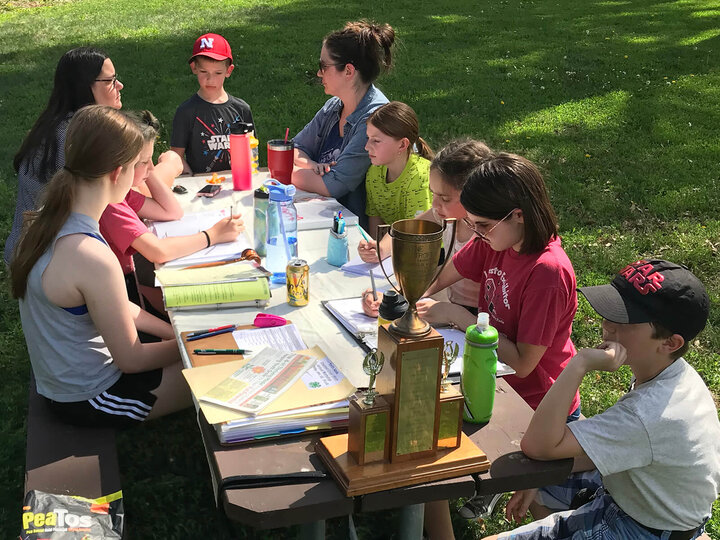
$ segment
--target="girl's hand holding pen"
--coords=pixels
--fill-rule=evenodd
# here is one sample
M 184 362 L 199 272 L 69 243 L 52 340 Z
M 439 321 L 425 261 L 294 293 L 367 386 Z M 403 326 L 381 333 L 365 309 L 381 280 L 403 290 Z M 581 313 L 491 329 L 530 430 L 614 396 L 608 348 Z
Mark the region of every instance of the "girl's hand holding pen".
M 240 214 L 235 214 L 230 218 L 221 220 L 207 230 L 212 245 L 221 243 L 234 241 L 238 236 L 245 229 L 243 220 Z
M 373 293 L 372 289 L 368 288 L 363 292 L 362 297 L 362 307 L 365 314 L 371 317 L 378 318 L 378 310 L 382 300 L 383 296 L 382 292 L 377 292 L 377 300 L 373 300 Z
M 376 250 L 377 242 L 374 240 L 365 241 L 367 240 L 361 240 L 358 245 L 357 251 L 360 257 L 365 263 L 378 263 L 379 261 Z

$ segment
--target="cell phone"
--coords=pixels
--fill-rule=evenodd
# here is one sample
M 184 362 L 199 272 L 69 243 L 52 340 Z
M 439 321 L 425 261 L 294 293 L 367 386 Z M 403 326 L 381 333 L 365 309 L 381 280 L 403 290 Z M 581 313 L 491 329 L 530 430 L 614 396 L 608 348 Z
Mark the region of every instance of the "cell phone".
M 207 184 L 195 194 L 199 197 L 213 197 L 221 191 L 222 187 L 216 184 Z

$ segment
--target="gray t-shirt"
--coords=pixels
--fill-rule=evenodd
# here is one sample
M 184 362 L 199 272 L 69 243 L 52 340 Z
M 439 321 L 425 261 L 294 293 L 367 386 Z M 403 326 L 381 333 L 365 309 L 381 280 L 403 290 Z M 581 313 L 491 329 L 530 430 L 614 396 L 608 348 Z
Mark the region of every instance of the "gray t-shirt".
M 684 359 L 680 358 L 651 380 L 637 386 L 606 411 L 588 419 L 568 424 L 581 446 L 602 474 L 604 486 L 619 506 L 636 521 L 653 528 L 668 530 L 687 530 L 697 527 L 711 512 L 711 508 L 720 491 L 720 423 L 712 396 L 699 375 Z
M 39 394 L 59 402 L 73 402 L 91 399 L 111 387 L 122 374 L 112 361 L 110 353 L 88 312 L 86 306 L 63 308 L 52 303 L 46 296 L 42 287 L 42 276 L 52 257 L 56 241 L 63 236 L 80 233 L 97 237 L 99 242 L 103 241 L 96 221 L 84 214 L 72 213 L 48 249 L 38 260 L 29 273 L 26 294 L 19 302 L 21 321 Z

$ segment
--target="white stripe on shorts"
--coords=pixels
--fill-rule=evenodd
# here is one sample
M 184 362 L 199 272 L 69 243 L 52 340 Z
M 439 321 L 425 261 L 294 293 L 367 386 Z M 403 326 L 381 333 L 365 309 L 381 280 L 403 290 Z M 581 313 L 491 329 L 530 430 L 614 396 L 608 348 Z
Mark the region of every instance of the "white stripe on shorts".
M 142 421 L 147 417 L 151 409 L 151 407 L 139 400 L 123 398 L 104 392 L 88 401 L 95 409 L 108 414 L 127 416 L 135 420 Z

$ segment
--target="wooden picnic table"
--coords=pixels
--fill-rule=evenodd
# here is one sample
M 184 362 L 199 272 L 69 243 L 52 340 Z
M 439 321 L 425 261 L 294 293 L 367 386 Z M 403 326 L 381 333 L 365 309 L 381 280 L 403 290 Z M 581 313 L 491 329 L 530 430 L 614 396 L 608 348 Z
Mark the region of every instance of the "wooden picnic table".
M 405 520 L 415 532 L 422 526 L 422 502 L 472 496 L 475 491 L 475 480 L 470 476 L 433 482 L 350 498 L 342 493 L 331 477 L 293 483 L 292 473 L 325 471 L 314 451 L 315 437 L 307 436 L 243 446 L 221 446 L 213 427 L 208 424 L 198 407 L 198 420 L 218 503 L 230 519 L 262 530 L 306 523 L 309 536 L 324 537 L 324 520 L 353 513 L 403 507 L 409 517 Z M 347 275 L 325 261 L 328 230 L 301 231 L 298 235 L 299 255 L 310 264 L 310 304 L 301 308 L 292 308 L 286 303 L 284 286 L 273 286 L 271 301 L 264 311 L 289 318 L 297 325 L 308 346 L 318 345 L 357 388 L 367 386 L 367 377 L 362 370 L 363 351 L 354 340 L 321 305 L 322 300 L 358 296 L 370 283 L 367 277 Z M 541 462 L 528 459 L 520 451 L 519 444 L 533 411 L 504 380 L 498 379 L 494 415 L 485 426 L 465 425 L 464 430 L 492 461 L 491 469 L 480 477 L 479 489 L 481 493 L 498 493 L 560 482 L 570 473 L 572 460 Z M 205 176 L 179 178 L 176 182 L 188 188 L 188 194 L 180 197 L 181 204 L 187 213 L 232 205 L 236 212 L 240 208 L 252 238 L 252 191 L 232 192 L 230 181 L 226 182 L 223 192 L 213 199 L 198 199 L 192 195 L 204 184 Z M 180 332 L 230 323 L 251 324 L 257 311 L 254 307 L 216 310 L 178 311 L 169 313 L 186 367 L 191 365 L 180 339 Z M 280 485 L 239 489 L 221 489 L 222 483 L 233 477 L 245 476 L 248 481 L 267 475 L 286 475 L 286 480 L 274 478 Z M 354 256 L 360 237 L 357 227 L 349 227 L 350 257 Z M 262 171 L 253 180 L 257 187 L 268 175 Z

